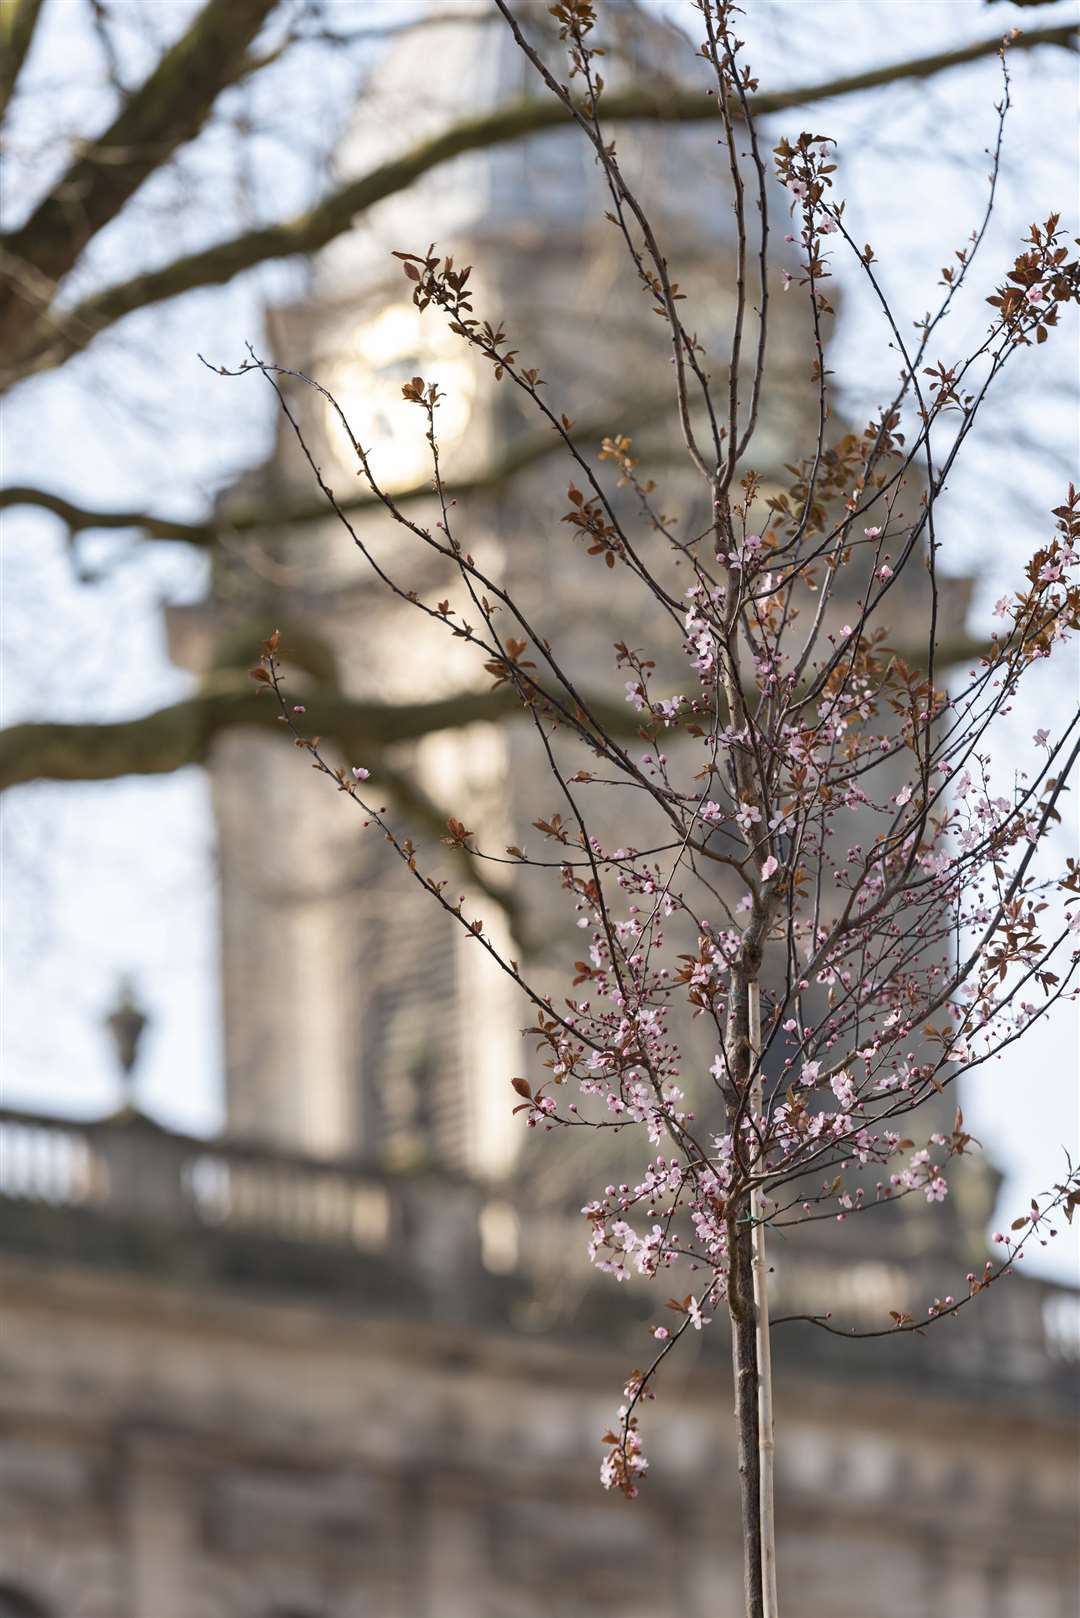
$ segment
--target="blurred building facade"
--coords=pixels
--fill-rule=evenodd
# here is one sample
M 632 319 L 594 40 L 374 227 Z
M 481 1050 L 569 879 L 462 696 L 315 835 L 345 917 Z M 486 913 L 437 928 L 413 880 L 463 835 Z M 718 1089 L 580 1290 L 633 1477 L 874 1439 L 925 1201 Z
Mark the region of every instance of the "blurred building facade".
M 343 815 L 341 802 L 279 742 L 238 732 L 220 741 L 211 764 L 220 849 L 227 1128 L 220 1142 L 193 1141 L 161 1129 L 131 1106 L 93 1126 L 0 1113 L 0 1269 L 5 1303 L 0 1350 L 0 1618 L 738 1618 L 741 1601 L 727 1346 L 719 1325 L 704 1333 L 644 1417 L 654 1474 L 633 1506 L 599 1491 L 599 1442 L 660 1300 L 588 1271 L 575 1180 L 547 1151 L 537 1172 L 518 1160 L 506 1080 L 518 1064 L 520 1011 L 498 974 Z M 1074 1294 L 1017 1277 L 933 1335 L 848 1345 L 800 1324 L 776 1332 L 781 1585 L 789 1618 L 1072 1618 L 1078 1572 Z M 319 261 L 310 300 L 271 319 L 274 356 L 325 376 L 395 489 L 424 483 L 427 468 L 399 385 L 420 369 L 448 392 L 443 448 L 465 480 L 530 446 L 530 423 L 412 307 L 389 252 L 440 242 L 477 260 L 478 312 L 506 314 L 515 345 L 535 353 L 575 418 L 648 431 L 657 345 L 643 336 L 584 147 L 556 136 L 457 161 L 383 207 Z M 209 680 L 239 640 L 252 647 L 282 615 L 295 693 L 314 673 L 365 699 L 411 705 L 475 688 L 470 658 L 407 643 L 405 615 L 377 608 L 362 566 L 334 527 L 286 523 L 227 548 L 205 606 L 171 616 L 174 654 Z M 831 1240 L 776 1252 L 776 1313 L 824 1309 L 866 1330 L 957 1288 L 980 1261 L 993 1175 L 970 1172 L 943 1217 L 868 1215 Z M 500 32 L 453 22 L 424 36 L 445 90 L 416 109 L 414 45 L 394 49 L 342 150 L 342 167 L 369 168 L 401 143 L 526 89 L 523 65 Z M 462 812 L 487 843 L 512 842 L 525 762 L 513 732 L 478 722 L 385 750 L 389 793 L 422 822 L 428 801 Z M 721 332 L 731 293 L 717 283 L 729 230 L 710 133 L 620 133 L 621 160 L 661 202 L 665 240 Z M 468 502 L 469 548 L 570 634 L 581 620 L 580 574 L 543 556 L 536 534 L 557 532 L 562 496 L 543 466 Z M 783 465 L 800 417 L 786 382 L 805 350 L 788 314 L 778 320 L 763 465 Z M 229 494 L 225 511 L 276 496 L 287 514 L 310 492 L 308 468 L 284 435 L 272 461 Z M 560 920 L 544 900 L 517 917 L 505 891 L 476 895 L 488 926 L 509 940 L 530 928 L 539 971 Z M 678 44 L 630 8 L 611 79 L 637 57 L 656 76 L 678 71 Z M 354 471 L 310 394 L 290 392 L 332 482 L 349 495 Z M 367 543 L 397 543 L 362 512 Z M 946 608 L 962 622 L 964 585 Z M 417 587 L 442 584 L 418 563 Z
M 664 1384 L 644 1423 L 654 1473 L 633 1505 L 599 1489 L 599 1444 L 656 1298 L 583 1283 L 569 1253 L 581 1246 L 580 1221 L 536 1214 L 466 1178 L 175 1137 L 131 1112 L 92 1127 L 0 1114 L 3 1322 L 0 1347 L 0 1612 L 7 1618 L 615 1618 L 738 1618 L 741 1608 L 728 1345 L 715 1325 Z M 992 1290 L 978 1314 L 918 1337 L 848 1345 L 800 1325 L 775 1332 L 781 1586 L 791 1618 L 1071 1618 L 1076 1590 L 1076 1359 L 1067 1334 L 1074 1294 L 1019 1277 Z M 829 1304 L 862 1329 L 955 1283 L 962 1258 L 944 1244 L 901 1261 L 854 1249 L 779 1264 L 774 1295 L 778 1314 Z

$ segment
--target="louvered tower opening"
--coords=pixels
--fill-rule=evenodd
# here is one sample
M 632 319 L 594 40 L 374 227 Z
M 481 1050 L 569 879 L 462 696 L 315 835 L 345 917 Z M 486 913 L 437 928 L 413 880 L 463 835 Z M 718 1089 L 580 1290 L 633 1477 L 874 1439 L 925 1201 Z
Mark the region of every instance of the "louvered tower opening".
M 399 872 L 396 881 L 374 881 L 358 911 L 356 972 L 357 1134 L 367 1153 L 400 1168 L 432 1162 L 463 1171 L 466 1165 L 466 1128 L 461 1050 L 458 944 L 453 919 L 436 911 L 425 891 L 403 892 Z

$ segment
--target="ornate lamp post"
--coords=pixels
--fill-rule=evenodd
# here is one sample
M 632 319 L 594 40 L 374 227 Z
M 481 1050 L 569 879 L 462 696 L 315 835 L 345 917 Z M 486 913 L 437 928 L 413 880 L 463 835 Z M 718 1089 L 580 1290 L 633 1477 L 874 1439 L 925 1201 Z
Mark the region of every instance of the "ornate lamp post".
M 137 1060 L 140 1041 L 149 1019 L 135 999 L 132 981 L 126 977 L 120 980 L 115 1008 L 105 1016 L 104 1023 L 111 1037 L 122 1074 L 123 1094 L 122 1108 L 135 1110 L 133 1075 Z

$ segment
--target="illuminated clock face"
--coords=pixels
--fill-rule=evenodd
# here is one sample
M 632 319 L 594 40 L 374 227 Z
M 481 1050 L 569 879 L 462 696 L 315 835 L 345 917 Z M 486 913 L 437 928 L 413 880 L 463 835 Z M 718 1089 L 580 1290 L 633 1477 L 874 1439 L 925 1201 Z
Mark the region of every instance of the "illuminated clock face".
M 462 341 L 447 330 L 435 310 L 423 316 L 410 304 L 396 303 L 384 308 L 374 320 L 341 333 L 328 385 L 344 413 L 357 440 L 369 454 L 372 473 L 387 492 L 414 486 L 431 478 L 432 466 L 423 411 L 402 397 L 402 386 L 415 375 L 436 383 L 444 396 L 436 412 L 436 429 L 444 475 L 451 475 L 448 458 L 464 437 L 475 395 L 475 376 Z M 327 405 L 330 440 L 342 470 L 355 471 L 355 456 L 336 414 Z

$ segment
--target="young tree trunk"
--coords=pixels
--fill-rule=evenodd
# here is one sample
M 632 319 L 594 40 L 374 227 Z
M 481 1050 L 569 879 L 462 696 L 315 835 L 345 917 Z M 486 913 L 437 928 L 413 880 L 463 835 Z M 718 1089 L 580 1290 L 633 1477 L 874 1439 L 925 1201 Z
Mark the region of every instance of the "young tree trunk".
M 751 1194 L 753 1296 L 756 1333 L 756 1363 L 758 1388 L 757 1415 L 760 1486 L 760 1529 L 763 1607 L 763 1618 L 778 1618 L 775 1528 L 774 1523 L 774 1455 L 775 1451 L 772 1396 L 772 1380 L 765 1225 L 762 1221 L 762 1194 L 756 1187 Z M 756 980 L 748 983 L 748 1031 L 751 1063 L 756 1062 L 761 1050 L 759 985 Z M 751 1108 L 755 1118 L 761 1117 L 763 1102 L 763 1082 L 759 1070 L 752 1085 Z
M 741 1198 L 728 1205 L 728 1307 L 731 1321 L 737 1451 L 743 1541 L 746 1618 L 765 1618 L 762 1572 L 761 1487 L 758 1398 L 758 1348 L 754 1292 L 753 1235 L 750 1200 Z M 745 1157 L 738 1098 L 745 1090 L 751 1067 L 749 982 L 742 974 L 732 974 L 726 1041 L 728 1070 L 733 1086 L 729 1107 L 729 1122 L 737 1162 Z
M 738 1472 L 740 1482 L 746 1618 L 764 1618 L 760 1453 L 759 1440 L 757 1338 L 753 1292 L 752 1229 L 744 1217 L 741 1223 L 735 1217 L 729 1221 L 729 1264 L 728 1297 L 732 1337 Z

